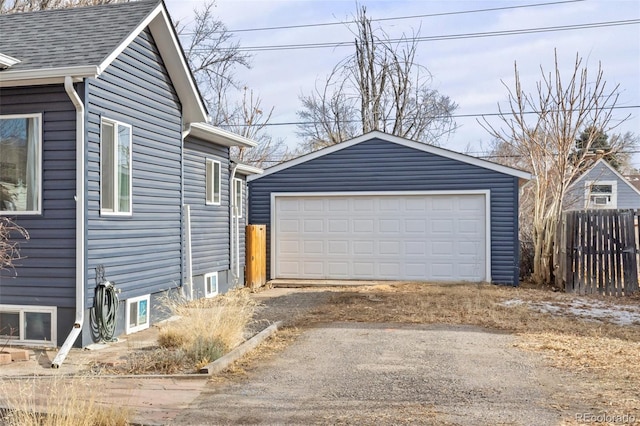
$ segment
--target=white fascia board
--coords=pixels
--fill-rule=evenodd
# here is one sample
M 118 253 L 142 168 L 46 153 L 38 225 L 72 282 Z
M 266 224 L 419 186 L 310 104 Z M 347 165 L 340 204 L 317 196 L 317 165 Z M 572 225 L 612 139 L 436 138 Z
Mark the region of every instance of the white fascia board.
M 266 169 L 263 175 L 250 177 L 250 180 L 260 179 L 271 174 L 312 160 L 358 144 L 376 138 L 425 152 L 444 157 L 498 172 L 517 177 L 521 179 L 528 180 L 532 180 L 532 175 L 527 172 L 473 157 L 453 151 L 391 135 L 378 131 L 373 131 L 359 137 L 310 153 L 284 163 Z
M 184 122 L 201 121 L 206 121 L 207 117 L 206 109 L 196 86 L 168 15 L 163 3 L 159 2 L 156 8 L 143 20 L 138 25 L 99 66 L 99 73 L 103 72 L 136 38 L 145 28 L 149 27 L 169 75 L 183 107 L 183 118 Z
M 236 173 L 247 176 L 252 175 L 259 175 L 263 173 L 264 171 L 263 169 L 246 164 L 238 163 L 236 169 Z
M 98 67 L 94 66 L 82 66 L 80 67 L 68 67 L 20 71 L 18 70 L 13 71 L 7 70 L 0 72 L 0 87 L 7 87 L 50 84 L 63 83 L 66 76 L 72 76 L 76 82 L 86 78 L 92 78 L 98 76 Z
M 21 62 L 20 60 L 12 57 L 11 56 L 0 53 L 0 69 L 5 69 L 9 68 L 14 65 Z
M 201 122 L 196 122 L 194 123 L 190 123 L 187 134 L 212 143 L 229 147 L 235 146 L 249 148 L 257 146 L 256 142 L 232 132 L 227 131 L 209 124 Z

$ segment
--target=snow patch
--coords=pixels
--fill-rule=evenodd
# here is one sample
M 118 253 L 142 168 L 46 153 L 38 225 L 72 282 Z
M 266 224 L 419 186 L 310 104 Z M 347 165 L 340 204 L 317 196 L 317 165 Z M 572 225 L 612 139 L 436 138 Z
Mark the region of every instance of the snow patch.
M 569 302 L 526 302 L 520 299 L 511 299 L 501 303 L 502 306 L 509 307 L 520 306 L 524 304 L 536 311 L 553 315 L 571 315 L 601 322 L 608 322 L 623 326 L 636 324 L 640 325 L 640 306 L 620 305 L 614 305 L 605 303 L 601 301 L 594 301 L 574 299 Z

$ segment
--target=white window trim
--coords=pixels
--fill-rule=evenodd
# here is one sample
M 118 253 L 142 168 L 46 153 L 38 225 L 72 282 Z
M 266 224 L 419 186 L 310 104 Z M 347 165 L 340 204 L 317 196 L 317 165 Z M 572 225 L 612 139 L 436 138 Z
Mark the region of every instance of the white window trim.
M 18 339 L 11 339 L 9 343 L 11 344 L 28 345 L 38 345 L 50 347 L 57 347 L 57 307 L 53 306 L 42 306 L 20 305 L 0 305 L 0 312 L 7 313 L 19 314 L 20 327 Z M 49 313 L 51 316 L 51 328 L 50 332 L 51 336 L 51 341 L 22 339 L 20 337 L 24 336 L 25 332 L 24 325 L 25 325 L 24 318 L 25 313 Z
M 115 120 L 102 117 L 100 125 L 100 162 L 104 158 L 103 153 L 103 149 L 102 136 L 103 138 L 102 124 L 105 122 L 112 124 L 114 127 L 114 137 L 117 133 L 117 129 L 115 127 L 119 126 L 128 127 L 130 132 L 130 140 L 129 153 L 130 157 L 129 168 L 129 212 L 124 212 L 105 210 L 103 207 L 103 177 L 101 172 L 100 175 L 100 216 L 110 216 L 133 217 L 133 156 L 133 130 L 131 125 Z M 116 199 L 117 189 L 117 184 L 114 187 L 114 206 L 118 204 Z M 117 161 L 114 161 L 114 176 L 118 175 L 117 166 Z M 113 145 L 117 148 L 117 142 Z
M 219 293 L 219 287 L 218 272 L 212 272 L 204 275 L 204 289 L 205 297 L 207 298 L 211 298 L 217 296 Z M 209 292 L 207 290 L 207 280 L 212 277 L 215 277 L 216 283 L 215 287 L 215 291 Z
M 33 113 L 31 114 L 22 114 L 0 115 L 0 119 L 37 118 L 39 122 L 38 143 L 39 145 L 36 154 L 36 163 L 37 161 L 36 169 L 38 185 L 38 192 L 37 197 L 38 209 L 31 211 L 0 211 L 0 215 L 20 216 L 21 215 L 38 215 L 42 214 L 43 190 L 43 173 L 42 169 L 43 147 L 43 129 L 44 125 L 42 117 L 42 113 Z
M 130 334 L 136 332 L 149 328 L 150 324 L 150 295 L 148 294 L 146 295 L 130 298 L 126 300 L 126 313 L 125 317 L 126 325 L 126 334 Z M 131 304 L 135 303 L 139 303 L 141 301 L 147 301 L 147 311 L 146 322 L 132 327 L 130 325 L 130 308 Z
M 243 180 L 238 178 L 234 178 L 233 181 L 233 197 L 234 203 L 236 203 L 238 198 L 237 197 L 237 186 L 235 185 L 239 184 L 240 192 L 240 202 L 238 206 L 237 205 L 238 217 L 239 219 L 243 218 L 244 196 L 244 187 Z
M 586 209 L 617 209 L 617 180 L 590 180 L 585 182 L 585 202 L 584 204 Z M 592 185 L 611 185 L 612 190 L 611 195 L 611 202 L 606 205 L 595 205 L 590 202 L 591 191 L 590 189 Z
M 217 180 L 218 184 L 217 188 L 213 188 L 213 200 L 208 200 L 208 194 L 209 193 L 205 193 L 205 204 L 210 205 L 220 206 L 222 198 L 222 184 L 221 180 L 222 176 L 221 169 L 222 171 L 222 166 L 220 161 L 207 158 L 205 165 L 205 179 L 211 179 L 210 185 L 213 187 L 216 182 L 213 175 L 211 176 L 207 176 L 208 165 L 211 164 L 213 165 L 218 164 L 218 178 Z M 216 202 L 215 197 L 217 191 L 218 196 L 218 200 Z M 213 173 L 215 173 L 215 167 L 213 167 Z M 206 192 L 206 183 L 205 185 L 205 192 Z

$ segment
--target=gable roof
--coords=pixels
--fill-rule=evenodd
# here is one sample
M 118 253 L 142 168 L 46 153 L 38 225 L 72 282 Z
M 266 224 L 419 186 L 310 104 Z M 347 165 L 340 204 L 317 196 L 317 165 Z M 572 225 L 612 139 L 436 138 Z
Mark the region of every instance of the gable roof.
M 351 147 L 360 143 L 369 141 L 373 139 L 379 139 L 432 154 L 462 162 L 509 175 L 525 180 L 530 180 L 532 177 L 530 173 L 520 170 L 442 148 L 410 140 L 397 136 L 388 134 L 378 131 L 373 131 L 359 137 L 310 153 L 288 161 L 266 169 L 262 175 L 249 176 L 248 181 L 256 180 L 269 175 L 332 153 Z
M 0 15 L 0 52 L 21 61 L 10 68 L 0 71 L 0 87 L 61 83 L 67 75 L 77 80 L 99 76 L 111 63 L 145 28 L 149 27 L 183 106 L 183 113 L 186 123 L 206 121 L 207 112 L 163 2 L 158 0 L 143 0 L 141 1 L 95 6 Z
M 603 158 L 600 158 L 589 168 L 577 178 L 575 180 L 569 187 L 569 189 L 573 187 L 583 180 L 589 173 L 599 165 L 603 166 L 607 168 L 617 177 L 619 181 L 623 182 L 636 193 L 640 196 L 640 190 L 621 174 Z

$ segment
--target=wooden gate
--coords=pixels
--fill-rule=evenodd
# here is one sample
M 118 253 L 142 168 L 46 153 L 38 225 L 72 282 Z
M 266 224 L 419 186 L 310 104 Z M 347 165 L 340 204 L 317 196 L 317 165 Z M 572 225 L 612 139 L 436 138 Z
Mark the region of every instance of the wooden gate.
M 582 294 L 629 295 L 638 291 L 638 232 L 636 226 L 637 212 L 633 210 L 584 210 L 564 212 L 558 232 L 559 241 L 556 241 L 556 282 L 560 285 L 564 284 L 565 291 Z

